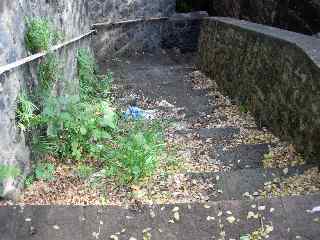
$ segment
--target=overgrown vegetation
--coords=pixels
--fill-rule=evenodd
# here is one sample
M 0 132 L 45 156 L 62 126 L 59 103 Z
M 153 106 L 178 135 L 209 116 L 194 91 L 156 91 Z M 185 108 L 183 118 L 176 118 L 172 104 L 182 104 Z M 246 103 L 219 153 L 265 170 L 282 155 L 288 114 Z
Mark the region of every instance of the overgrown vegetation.
M 20 175 L 20 170 L 15 166 L 8 165 L 2 164 L 0 164 L 0 179 L 1 181 L 8 178 L 14 178 Z
M 112 73 L 102 76 L 98 75 L 98 69 L 93 55 L 86 49 L 80 49 L 77 56 L 78 72 L 80 92 L 79 96 L 53 96 L 51 92 L 55 82 L 63 78 L 59 63 L 53 54 L 48 54 L 38 67 L 38 78 L 39 82 L 37 90 L 36 103 L 32 102 L 24 92 L 19 96 L 17 115 L 18 124 L 23 131 L 36 132 L 33 136 L 33 150 L 45 158 L 45 156 L 51 156 L 59 163 L 72 163 L 77 166 L 75 174 L 82 179 L 90 178 L 95 172 L 102 170 L 106 177 L 120 184 L 127 184 L 134 183 L 145 177 L 152 175 L 157 166 L 158 157 L 164 149 L 164 141 L 161 124 L 149 121 L 137 120 L 126 120 L 113 108 L 109 96 L 112 80 Z M 48 50 L 52 43 L 57 41 L 56 34 L 48 20 L 42 19 L 34 19 L 28 22 L 28 31 L 26 37 L 28 49 L 32 52 L 37 52 L 43 50 Z M 27 178 L 25 182 L 27 186 L 32 184 L 34 180 L 49 181 L 54 179 L 55 164 L 40 160 L 34 167 L 34 173 Z
M 92 54 L 86 49 L 79 49 L 77 58 L 78 66 L 78 70 L 80 89 L 80 94 L 81 100 L 86 101 L 90 101 L 101 98 L 107 98 L 112 80 L 112 73 L 105 74 L 107 75 L 101 76 L 97 75 L 97 69 L 95 60 Z
M 38 77 L 39 83 L 38 89 L 39 93 L 37 93 L 41 96 L 44 96 L 48 94 L 50 90 L 51 91 L 53 86 L 55 82 L 57 82 L 62 75 L 61 67 L 59 62 L 53 53 L 49 53 L 42 61 L 39 66 L 38 71 Z
M 152 175 L 157 166 L 158 157 L 164 149 L 164 139 L 162 131 L 161 124 L 157 122 L 150 122 L 146 124 L 146 122 L 137 120 L 138 121 L 127 122 L 123 132 L 118 132 L 112 145 L 108 149 L 103 157 L 104 157 L 107 176 L 115 178 L 119 182 L 125 184 L 137 182 L 140 179 Z
M 46 135 L 39 140 L 38 145 L 43 152 L 50 154 L 62 159 L 70 159 L 79 160 L 91 157 L 97 157 L 99 150 L 99 144 L 103 141 L 111 138 L 111 132 L 116 126 L 117 117 L 107 101 L 100 101 L 95 104 L 79 101 L 78 97 L 74 96 L 60 97 L 55 97 L 51 96 L 45 102 L 43 110 L 40 115 L 40 120 L 42 125 L 49 126 Z
M 53 25 L 48 19 L 44 18 L 27 18 L 26 20 L 27 30 L 25 38 L 26 45 L 28 50 L 33 54 L 38 52 L 45 51 L 49 50 L 50 47 L 55 44 L 60 40 L 62 40 L 62 35 Z
M 37 111 L 37 107 L 32 103 L 27 94 L 25 91 L 22 91 L 18 97 L 17 107 L 17 111 L 16 113 L 18 126 L 24 133 L 26 130 L 30 130 L 32 126 L 36 125 L 38 117 L 35 114 L 36 109 Z

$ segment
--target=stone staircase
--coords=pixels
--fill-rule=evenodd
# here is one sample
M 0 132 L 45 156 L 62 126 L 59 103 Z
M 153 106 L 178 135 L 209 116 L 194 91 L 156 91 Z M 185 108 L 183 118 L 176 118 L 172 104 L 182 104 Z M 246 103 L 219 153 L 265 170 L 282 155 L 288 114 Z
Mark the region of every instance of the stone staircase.
M 259 198 L 259 190 L 263 188 L 267 182 L 271 182 L 278 178 L 284 179 L 302 173 L 313 166 L 307 165 L 282 169 L 267 169 L 263 168 L 262 160 L 269 149 L 268 144 L 261 143 L 255 144 L 251 143 L 233 144 L 242 130 L 236 126 L 226 126 L 222 124 L 225 119 L 215 119 L 220 123 L 221 127 L 197 127 L 193 128 L 183 127 L 176 130 L 175 134 L 180 135 L 195 134 L 205 143 L 210 138 L 210 153 L 211 157 L 208 161 L 223 166 L 224 171 L 199 171 L 186 173 L 193 179 L 201 179 L 210 181 L 215 187 L 207 193 L 208 197 L 207 202 L 195 202 L 160 205 L 156 204 L 150 205 L 138 204 L 130 208 L 95 206 L 14 206 L 7 208 L 0 208 L 0 219 L 5 221 L 0 226 L 0 240 L 23 239 L 53 239 L 111 239 L 115 240 L 120 239 L 129 240 L 140 239 L 147 240 L 151 239 L 158 240 L 207 240 L 211 239 L 238 240 L 255 239 L 290 240 L 296 239 L 313 240 L 320 239 L 320 213 L 313 213 L 309 211 L 320 204 L 320 192 L 308 195 L 265 198 Z M 100 65 L 103 71 L 110 70 L 114 72 L 115 84 L 122 85 L 123 93 L 116 96 L 120 98 L 133 93 L 142 94 L 149 99 L 161 99 L 173 104 L 182 110 L 184 118 L 175 120 L 179 123 L 183 122 L 192 123 L 200 122 L 216 108 L 215 99 L 209 98 L 207 90 L 192 89 L 192 82 L 185 81 L 184 77 L 194 71 L 194 55 L 163 53 L 139 55 L 134 57 L 114 60 L 108 59 Z

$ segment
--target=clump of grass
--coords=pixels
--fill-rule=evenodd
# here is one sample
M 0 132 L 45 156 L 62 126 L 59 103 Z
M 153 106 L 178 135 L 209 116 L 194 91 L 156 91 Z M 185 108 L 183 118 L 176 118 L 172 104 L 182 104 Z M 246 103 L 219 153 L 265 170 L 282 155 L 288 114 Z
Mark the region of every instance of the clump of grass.
M 46 181 L 50 181 L 54 180 L 55 167 L 54 164 L 45 162 L 43 163 L 39 163 L 36 165 L 35 172 L 35 178 L 38 180 Z
M 83 163 L 80 163 L 77 168 L 77 175 L 82 179 L 86 179 L 91 176 L 94 172 L 94 168 L 91 166 L 87 165 Z
M 98 98 L 105 98 L 109 94 L 110 87 L 112 80 L 112 75 L 113 74 L 109 73 L 103 76 L 100 76 L 96 73 L 98 72 L 97 67 L 94 56 L 86 49 L 79 49 L 77 58 L 78 68 L 78 72 L 80 88 L 80 96 L 82 100 L 87 101 L 91 101 Z
M 24 132 L 28 130 L 30 130 L 30 128 L 36 124 L 38 119 L 35 113 L 37 109 L 37 108 L 32 102 L 29 98 L 25 91 L 22 91 L 18 97 L 16 114 L 17 118 L 18 127 Z
M 52 24 L 48 19 L 44 18 L 33 18 L 31 19 L 26 19 L 27 30 L 25 38 L 26 46 L 29 51 L 33 54 L 38 52 L 45 51 L 49 50 L 50 47 L 55 44 L 60 40 L 62 39 L 62 35 L 54 28 Z
M 0 181 L 1 181 L 8 178 L 14 178 L 20 175 L 21 174 L 20 169 L 15 166 L 10 165 L 0 164 Z
M 45 95 L 51 90 L 53 85 L 59 78 L 61 76 L 60 65 L 56 57 L 51 53 L 50 52 L 43 60 L 39 66 L 38 71 L 39 86 L 38 87 L 40 94 Z
M 141 179 L 149 176 L 153 174 L 158 164 L 158 157 L 164 149 L 164 137 L 160 125 L 157 123 L 147 123 L 143 121 L 131 121 L 128 125 L 125 131 L 114 139 L 113 143 L 104 155 L 106 172 L 108 177 L 111 177 L 121 184 L 127 184 L 136 182 Z
M 95 104 L 91 104 L 86 102 L 80 102 L 78 98 L 74 96 L 70 96 L 68 97 L 49 97 L 44 105 L 44 109 L 40 115 L 41 123 L 48 126 L 47 135 L 42 138 L 42 147 L 47 153 L 52 154 L 60 158 L 80 160 L 91 156 L 96 157 L 99 155 L 100 142 L 111 138 L 110 134 L 116 127 L 117 115 L 110 106 L 108 102 L 104 101 Z

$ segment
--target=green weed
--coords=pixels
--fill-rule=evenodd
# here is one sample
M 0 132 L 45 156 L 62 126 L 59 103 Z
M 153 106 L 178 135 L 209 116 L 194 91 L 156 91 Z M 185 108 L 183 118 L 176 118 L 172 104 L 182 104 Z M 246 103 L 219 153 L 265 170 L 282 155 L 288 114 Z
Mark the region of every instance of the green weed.
M 97 69 L 95 59 L 93 55 L 86 49 L 79 49 L 77 59 L 78 66 L 78 70 L 80 89 L 80 96 L 82 100 L 87 101 L 91 101 L 98 98 L 104 98 L 109 94 L 110 87 L 112 80 L 112 75 L 113 74 L 109 73 L 104 76 L 97 75 Z
M 130 124 L 127 132 L 123 132 L 124 134 L 116 137 L 112 145 L 104 155 L 106 172 L 108 177 L 112 177 L 121 184 L 127 184 L 135 182 L 142 178 L 152 175 L 156 169 L 160 152 L 164 150 L 164 142 L 162 133 L 160 130 L 159 125 L 155 124 L 137 121 Z
M 24 181 L 24 185 L 27 187 L 31 186 L 34 182 L 35 180 L 34 175 L 30 175 L 26 177 Z
M 45 95 L 52 89 L 53 85 L 59 78 L 61 76 L 60 65 L 56 57 L 51 53 L 45 57 L 45 58 L 39 66 L 38 71 L 39 86 L 38 89 L 40 90 L 40 94 Z
M 80 163 L 77 168 L 77 173 L 80 178 L 85 179 L 91 176 L 94 172 L 94 168 L 90 166 L 86 165 L 82 163 Z
M 16 112 L 17 120 L 17 124 L 20 129 L 25 132 L 26 131 L 32 126 L 36 125 L 38 120 L 37 116 L 34 112 L 38 109 L 37 108 L 31 101 L 27 95 L 25 91 L 22 91 L 18 97 L 17 108 Z
M 0 181 L 1 181 L 8 178 L 14 178 L 20 175 L 21 173 L 20 169 L 15 166 L 0 164 Z
M 26 19 L 27 30 L 25 38 L 26 46 L 29 51 L 34 54 L 35 53 L 49 50 L 50 47 L 55 44 L 60 40 L 62 39 L 62 35 L 56 30 L 48 19 L 44 18 L 33 18 L 31 19 Z
M 48 149 L 54 149 L 55 152 L 50 153 L 63 158 L 80 160 L 91 155 L 97 155 L 98 149 L 98 143 L 111 138 L 110 132 L 116 128 L 117 115 L 109 105 L 109 103 L 104 101 L 94 104 L 79 101 L 77 97 L 67 97 L 49 97 L 44 105 L 44 109 L 40 116 L 42 124 L 48 125 L 47 140 L 41 142 L 48 146 L 52 146 Z
M 38 180 L 46 181 L 50 181 L 54 180 L 55 167 L 54 164 L 50 163 L 39 163 L 36 165 L 35 172 L 35 178 Z

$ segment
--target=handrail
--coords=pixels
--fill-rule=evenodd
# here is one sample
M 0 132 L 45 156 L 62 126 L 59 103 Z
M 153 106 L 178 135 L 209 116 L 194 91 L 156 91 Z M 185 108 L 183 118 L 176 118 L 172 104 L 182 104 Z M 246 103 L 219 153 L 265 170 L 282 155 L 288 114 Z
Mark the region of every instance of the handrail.
M 90 30 L 90 31 L 77 37 L 65 42 L 54 46 L 48 51 L 46 51 L 31 55 L 22 59 L 16 61 L 12 63 L 2 66 L 0 66 L 0 75 L 4 73 L 12 70 L 29 62 L 31 62 L 42 57 L 46 55 L 50 52 L 58 50 L 64 47 L 80 40 L 96 32 L 96 30 Z
M 92 25 L 93 28 L 103 26 L 112 26 L 124 24 L 130 23 L 145 22 L 154 21 L 163 20 L 167 20 L 170 18 L 166 17 L 159 17 L 157 18 L 151 17 L 149 18 L 141 18 L 129 20 L 125 20 L 114 22 L 104 22 L 96 23 Z
M 54 46 L 47 51 L 40 52 L 18 60 L 16 61 L 3 66 L 0 66 L 0 75 L 4 73 L 12 70 L 27 63 L 28 63 L 47 55 L 50 52 L 58 50 L 70 44 L 78 41 L 96 32 L 95 28 L 103 26 L 112 26 L 130 23 L 145 22 L 163 20 L 167 20 L 170 18 L 166 17 L 152 17 L 148 18 L 140 18 L 136 19 L 119 21 L 115 22 L 106 22 L 96 23 L 90 26 L 92 30 L 88 32 L 70 40 L 60 44 Z

